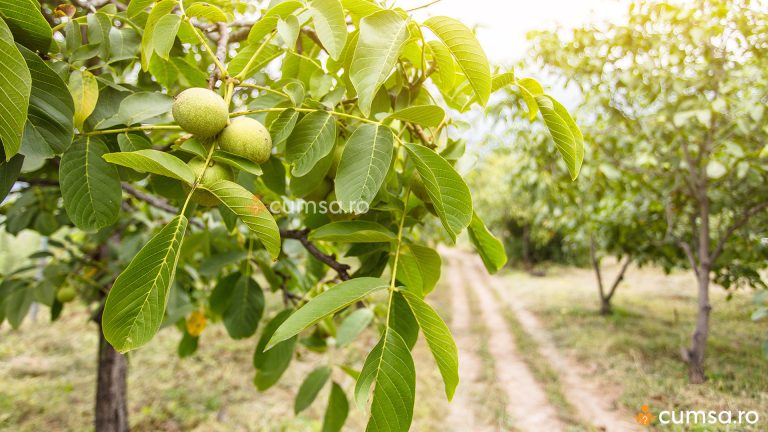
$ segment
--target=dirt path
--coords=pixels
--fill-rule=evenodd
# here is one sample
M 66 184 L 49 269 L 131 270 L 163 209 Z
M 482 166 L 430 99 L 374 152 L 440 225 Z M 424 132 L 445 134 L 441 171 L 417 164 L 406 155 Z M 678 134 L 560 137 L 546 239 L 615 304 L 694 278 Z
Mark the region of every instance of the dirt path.
M 463 286 L 473 290 L 482 308 L 485 327 L 489 329 L 490 339 L 488 343 L 491 354 L 494 358 L 495 376 L 498 386 L 503 389 L 507 398 L 507 411 L 512 417 L 515 426 L 523 431 L 562 431 L 564 427 L 557 417 L 557 412 L 549 402 L 543 389 L 536 381 L 525 363 L 517 354 L 514 340 L 506 324 L 492 293 L 481 275 L 477 273 L 468 256 L 459 252 L 445 250 L 441 251 L 448 260 L 449 280 L 454 287 Z M 453 312 L 455 322 L 467 322 L 478 317 L 470 317 L 467 306 L 457 305 Z M 460 301 L 459 297 L 454 290 L 454 302 Z M 467 362 L 465 358 L 460 358 L 460 362 Z M 458 272 L 460 279 L 455 278 Z M 461 299 L 467 299 L 463 295 Z
M 526 333 L 536 340 L 540 356 L 558 375 L 563 395 L 571 405 L 577 409 L 581 422 L 607 432 L 640 430 L 632 420 L 632 414 L 619 409 L 616 401 L 621 389 L 607 388 L 589 378 L 590 372 L 584 367 L 563 354 L 535 315 L 528 310 L 524 304 L 511 298 L 504 289 L 505 280 L 489 276 L 478 257 L 472 254 L 447 249 L 440 252 L 446 257 L 446 280 L 450 283 L 453 314 L 452 325 L 460 351 L 460 374 L 462 382 L 452 405 L 452 411 L 447 424 L 455 431 L 483 431 L 472 408 L 472 386 L 477 390 L 477 382 L 482 363 L 477 354 L 478 336 L 471 333 L 473 319 L 481 318 L 489 333 L 488 347 L 494 361 L 496 383 L 507 397 L 506 411 L 513 419 L 514 426 L 522 431 L 561 431 L 567 428 L 558 417 L 558 411 L 548 400 L 542 383 L 538 382 L 523 359 L 518 354 L 514 338 L 504 317 L 503 307 L 507 307 L 515 316 Z M 468 303 L 468 292 L 474 293 L 483 312 L 483 317 L 472 317 Z
M 539 352 L 558 374 L 562 385 L 562 390 L 567 400 L 578 409 L 583 421 L 590 423 L 600 430 L 611 432 L 637 431 L 641 430 L 632 419 L 632 414 L 619 409 L 616 401 L 620 393 L 620 389 L 614 388 L 606 388 L 597 383 L 586 378 L 591 374 L 583 366 L 573 361 L 562 353 L 556 346 L 551 336 L 541 324 L 537 317 L 527 309 L 525 305 L 519 301 L 515 301 L 502 289 L 505 281 L 487 276 L 481 262 L 477 262 L 475 272 L 482 275 L 487 284 L 499 294 L 497 298 L 502 299 L 514 314 L 526 332 L 538 342 Z
M 446 424 L 451 432 L 457 432 L 474 431 L 483 432 L 492 430 L 487 426 L 483 426 L 475 414 L 472 392 L 477 387 L 481 365 L 481 362 L 476 353 L 476 339 L 471 332 L 471 315 L 469 310 L 467 294 L 463 283 L 458 282 L 458 275 L 452 266 L 447 266 L 445 278 L 449 281 L 451 289 L 451 303 L 452 313 L 451 328 L 459 350 L 459 370 L 460 382 L 451 404 L 451 410 Z

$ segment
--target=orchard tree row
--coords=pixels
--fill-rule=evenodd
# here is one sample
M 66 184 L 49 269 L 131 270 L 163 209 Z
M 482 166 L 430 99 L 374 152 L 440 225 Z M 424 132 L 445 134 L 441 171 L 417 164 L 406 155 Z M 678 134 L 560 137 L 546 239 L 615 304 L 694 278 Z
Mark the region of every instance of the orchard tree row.
M 661 1 L 633 5 L 626 21 L 567 31 L 534 33 L 529 61 L 578 89 L 583 98 L 578 117 L 588 142 L 587 163 L 577 186 L 567 186 L 568 171 L 544 154 L 552 147 L 544 135 L 523 125 L 527 123 L 514 98 L 505 98 L 491 110 L 502 120 L 496 135 L 520 144 L 512 148 L 503 145 L 492 153 L 487 164 L 501 178 L 506 195 L 523 197 L 507 214 L 489 213 L 498 206 L 498 184 L 480 193 L 477 208 L 486 212 L 489 225 L 526 246 L 529 257 L 581 261 L 588 256 L 596 273 L 602 313 L 610 313 L 612 300 L 629 265 L 653 263 L 667 269 L 689 269 L 697 279 L 698 316 L 689 346 L 683 350 L 691 382 L 700 383 L 705 380 L 704 363 L 710 319 L 710 284 L 714 282 L 729 290 L 749 286 L 762 289 L 757 300 L 765 299 L 765 281 L 761 274 L 768 262 L 768 186 L 768 55 L 768 16 L 750 0 L 699 0 L 687 5 Z M 602 274 L 601 259 L 613 255 L 621 261 L 617 275 Z M 754 312 L 755 319 L 768 316 L 768 309 L 761 307 Z

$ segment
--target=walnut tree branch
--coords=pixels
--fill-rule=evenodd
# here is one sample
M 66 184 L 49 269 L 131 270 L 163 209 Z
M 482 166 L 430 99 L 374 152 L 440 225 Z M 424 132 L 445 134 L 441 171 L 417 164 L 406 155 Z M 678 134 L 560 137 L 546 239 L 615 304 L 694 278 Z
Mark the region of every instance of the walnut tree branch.
M 321 251 L 308 239 L 309 229 L 295 230 L 286 230 L 280 229 L 281 238 L 298 240 L 311 255 L 331 268 L 335 270 L 341 280 L 344 281 L 351 279 L 348 271 L 350 268 L 348 265 L 338 262 L 335 256 L 327 254 Z

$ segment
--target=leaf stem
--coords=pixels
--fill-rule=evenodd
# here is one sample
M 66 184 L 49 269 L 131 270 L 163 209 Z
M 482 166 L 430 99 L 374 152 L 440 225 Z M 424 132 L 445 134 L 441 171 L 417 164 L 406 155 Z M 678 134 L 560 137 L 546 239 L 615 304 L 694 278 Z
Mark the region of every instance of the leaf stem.
M 394 290 L 396 281 L 397 272 L 397 268 L 402 242 L 403 237 L 405 220 L 408 213 L 408 209 L 407 208 L 411 190 L 411 186 L 409 182 L 404 197 L 404 207 L 402 216 L 399 225 L 397 239 L 397 243 L 395 251 L 395 256 L 393 261 L 393 265 L 391 278 L 390 285 L 390 290 Z
M 127 132 L 140 131 L 163 130 L 181 130 L 181 127 L 176 125 L 142 125 L 140 126 L 136 126 L 123 128 L 113 129 L 98 130 L 79 133 L 81 134 L 78 135 L 85 136 L 104 135 L 122 133 Z
M 279 95 L 283 97 L 290 98 L 286 93 L 264 86 L 254 84 L 246 83 L 238 83 L 237 87 L 245 88 L 249 88 L 258 90 L 268 92 Z
M 205 173 L 212 158 L 212 156 L 216 147 L 216 143 L 214 141 L 211 146 L 203 167 L 203 169 L 197 177 L 191 188 L 181 209 L 179 214 L 184 215 L 186 210 L 192 196 Z
M 204 46 L 206 51 L 210 56 L 212 58 L 213 62 L 220 72 L 220 78 L 225 78 L 229 76 L 226 68 L 217 57 L 215 52 L 211 48 L 206 41 L 205 38 L 200 29 L 192 25 L 193 31 L 202 45 Z M 189 22 L 189 17 L 185 17 Z
M 238 80 L 241 81 L 245 79 L 245 75 L 251 67 L 259 55 L 267 45 L 274 37 L 276 33 L 273 31 L 270 35 L 257 49 L 246 64 L 245 67 L 234 77 Z
M 278 112 L 282 112 L 289 109 L 293 109 L 294 111 L 308 113 L 322 111 L 337 117 L 347 118 L 357 120 L 362 122 L 381 126 L 385 126 L 384 124 L 378 121 L 372 120 L 362 117 L 337 111 L 305 108 L 285 107 L 287 108 L 266 108 L 243 111 L 229 114 L 232 117 L 259 113 Z

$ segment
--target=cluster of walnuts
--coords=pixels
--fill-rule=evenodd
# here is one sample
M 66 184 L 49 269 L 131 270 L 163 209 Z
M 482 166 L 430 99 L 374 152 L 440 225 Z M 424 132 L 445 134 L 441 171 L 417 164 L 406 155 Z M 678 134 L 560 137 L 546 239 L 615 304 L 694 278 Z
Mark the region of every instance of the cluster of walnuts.
M 272 145 L 271 136 L 263 124 L 252 118 L 242 116 L 229 121 L 229 110 L 226 102 L 220 95 L 208 89 L 202 88 L 190 88 L 177 95 L 172 107 L 172 113 L 175 121 L 185 131 L 192 134 L 203 143 L 218 145 L 221 150 L 246 159 L 258 164 L 266 162 L 271 155 Z M 230 167 L 211 161 L 206 170 L 204 159 L 194 158 L 187 163 L 197 177 L 205 170 L 200 183 L 206 184 L 219 180 L 234 180 L 234 173 Z M 196 190 L 191 199 L 202 206 L 211 207 L 219 204 L 218 199 L 212 194 L 204 190 Z

